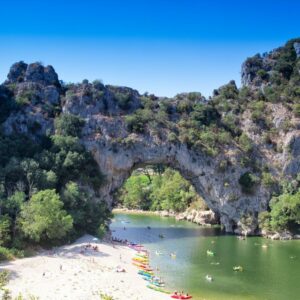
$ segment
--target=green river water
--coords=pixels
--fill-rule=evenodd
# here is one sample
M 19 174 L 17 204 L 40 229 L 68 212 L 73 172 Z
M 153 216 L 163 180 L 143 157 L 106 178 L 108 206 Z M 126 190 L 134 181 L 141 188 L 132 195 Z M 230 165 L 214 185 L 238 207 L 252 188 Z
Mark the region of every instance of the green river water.
M 300 299 L 300 241 L 273 241 L 257 237 L 250 237 L 245 240 L 240 240 L 235 236 L 222 234 L 219 228 L 205 228 L 183 221 L 177 221 L 173 218 L 165 218 L 149 215 L 127 214 L 115 214 L 111 227 L 114 236 L 120 238 L 143 244 L 150 252 L 151 265 L 160 269 L 158 274 L 163 277 L 169 290 L 184 290 L 193 295 L 193 299 L 220 300 L 254 299 L 275 300 L 295 300 Z M 231 269 L 236 265 L 240 265 L 244 268 L 244 272 L 235 272 Z M 209 249 L 215 252 L 215 257 L 209 257 L 206 252 Z M 208 274 L 213 277 L 213 281 L 209 282 L 204 278 Z M 176 252 L 176 260 L 170 257 L 171 252 Z M 155 255 L 156 250 L 160 251 L 163 255 Z M 160 238 L 158 234 L 164 234 L 164 239 Z M 268 248 L 263 248 L 264 243 Z M 147 229 L 148 225 L 152 229 Z

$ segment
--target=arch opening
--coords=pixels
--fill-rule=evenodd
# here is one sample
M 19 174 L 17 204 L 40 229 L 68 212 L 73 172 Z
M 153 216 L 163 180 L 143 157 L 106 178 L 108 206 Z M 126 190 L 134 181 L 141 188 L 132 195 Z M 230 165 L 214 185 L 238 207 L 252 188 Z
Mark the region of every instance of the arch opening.
M 119 208 L 127 210 L 142 211 L 152 211 L 167 216 L 175 216 L 179 219 L 184 219 L 202 225 L 215 225 L 220 224 L 219 214 L 211 210 L 208 206 L 203 198 L 198 193 L 190 180 L 185 178 L 181 175 L 180 171 L 176 170 L 169 165 L 159 164 L 136 164 L 120 187 L 113 192 L 113 208 Z

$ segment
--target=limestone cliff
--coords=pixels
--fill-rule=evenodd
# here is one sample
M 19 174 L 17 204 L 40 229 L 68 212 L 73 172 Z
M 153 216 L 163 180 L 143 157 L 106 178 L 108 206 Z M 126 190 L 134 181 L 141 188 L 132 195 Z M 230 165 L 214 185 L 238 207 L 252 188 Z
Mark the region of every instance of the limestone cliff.
M 291 179 L 300 171 L 300 129 L 298 116 L 282 100 L 271 102 L 266 97 L 262 112 L 268 116 L 264 123 L 253 117 L 252 103 L 260 97 L 257 93 L 266 86 L 272 86 L 266 75 L 272 73 L 276 60 L 276 50 L 265 56 L 259 56 L 245 62 L 242 69 L 242 83 L 249 89 L 242 95 L 243 89 L 238 90 L 233 82 L 215 91 L 213 99 L 207 100 L 198 93 L 181 94 L 171 99 L 161 98 L 151 95 L 141 95 L 134 89 L 104 85 L 100 82 L 73 84 L 66 85 L 60 82 L 52 66 L 45 67 L 38 63 L 28 65 L 22 62 L 14 64 L 9 72 L 7 81 L 2 85 L 1 100 L 9 96 L 18 104 L 2 124 L 5 134 L 23 133 L 34 139 L 54 131 L 53 123 L 56 116 L 60 114 L 72 114 L 86 120 L 80 140 L 92 154 L 101 171 L 106 177 L 100 192 L 104 200 L 112 204 L 113 192 L 121 186 L 135 168 L 151 164 L 165 164 L 179 171 L 185 178 L 191 182 L 213 212 L 219 217 L 227 232 L 248 233 L 256 233 L 258 213 L 268 209 L 268 204 L 275 186 L 264 184 L 261 180 L 263 170 L 267 169 L 276 182 L 284 178 Z M 201 135 L 208 127 L 205 137 L 209 142 L 211 136 L 215 135 L 219 138 L 215 140 L 213 154 Z M 241 178 L 250 175 L 254 178 L 250 191 L 243 188 Z M 299 65 L 299 48 L 297 42 L 292 42 L 295 59 L 296 69 Z M 251 150 L 243 148 L 245 136 L 251 141 Z M 193 130 L 188 123 L 193 117 L 196 121 L 197 130 Z M 208 118 L 216 120 L 213 124 L 207 122 Z

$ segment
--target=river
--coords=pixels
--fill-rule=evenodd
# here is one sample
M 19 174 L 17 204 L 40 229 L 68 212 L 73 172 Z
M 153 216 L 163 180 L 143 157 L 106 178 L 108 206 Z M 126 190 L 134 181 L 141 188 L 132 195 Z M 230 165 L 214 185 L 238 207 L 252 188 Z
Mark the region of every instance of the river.
M 194 296 L 193 299 L 220 300 L 239 300 L 243 299 L 268 300 L 293 300 L 300 299 L 300 241 L 273 241 L 257 237 L 250 237 L 245 240 L 240 240 L 235 236 L 222 234 L 219 228 L 204 228 L 185 221 L 177 221 L 173 218 L 164 218 L 160 216 L 117 213 L 114 217 L 111 227 L 114 236 L 120 238 L 143 244 L 150 252 L 151 265 L 159 268 L 159 275 L 163 277 L 170 290 L 182 290 L 187 291 Z M 245 271 L 236 272 L 231 268 L 238 265 L 242 266 Z M 207 256 L 207 250 L 212 250 L 216 256 Z M 213 282 L 206 281 L 206 275 L 212 276 Z M 171 258 L 170 253 L 176 253 L 176 258 Z M 156 255 L 154 251 L 160 251 L 162 255 Z M 160 238 L 159 234 L 163 234 L 164 238 Z M 152 229 L 147 229 L 148 225 Z

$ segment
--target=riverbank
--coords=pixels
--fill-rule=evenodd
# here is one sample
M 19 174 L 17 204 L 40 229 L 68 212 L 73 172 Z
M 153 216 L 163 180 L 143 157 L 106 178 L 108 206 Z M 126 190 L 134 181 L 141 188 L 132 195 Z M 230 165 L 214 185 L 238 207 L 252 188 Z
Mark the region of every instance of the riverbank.
M 119 208 L 115 208 L 117 209 L 113 209 L 113 213 L 139 214 L 142 215 L 155 215 L 163 217 L 172 217 L 176 218 L 177 221 L 185 220 L 196 224 L 202 226 L 211 226 L 218 225 L 219 222 L 217 217 L 216 217 L 215 213 L 210 210 L 205 210 L 187 209 L 186 211 L 178 213 L 167 211 L 148 211 L 135 209 Z
M 114 300 L 130 299 L 135 300 L 157 300 L 170 299 L 167 295 L 151 290 L 147 288 L 145 282 L 137 273 L 137 269 L 131 264 L 131 260 L 136 252 L 124 245 L 113 245 L 105 242 L 95 241 L 94 237 L 89 235 L 85 235 L 72 244 L 60 247 L 50 251 L 42 251 L 33 257 L 15 260 L 0 264 L 1 271 L 4 269 L 10 271 L 10 280 L 6 287 L 10 290 L 13 298 L 17 296 L 21 293 L 25 299 L 29 299 L 32 294 L 40 300 L 49 299 L 55 300 L 66 299 L 76 299 L 80 300 L 91 299 L 101 299 L 100 293 L 112 296 Z M 127 271 L 123 273 L 115 272 L 118 265 Z M 87 247 L 90 243 L 91 247 Z

